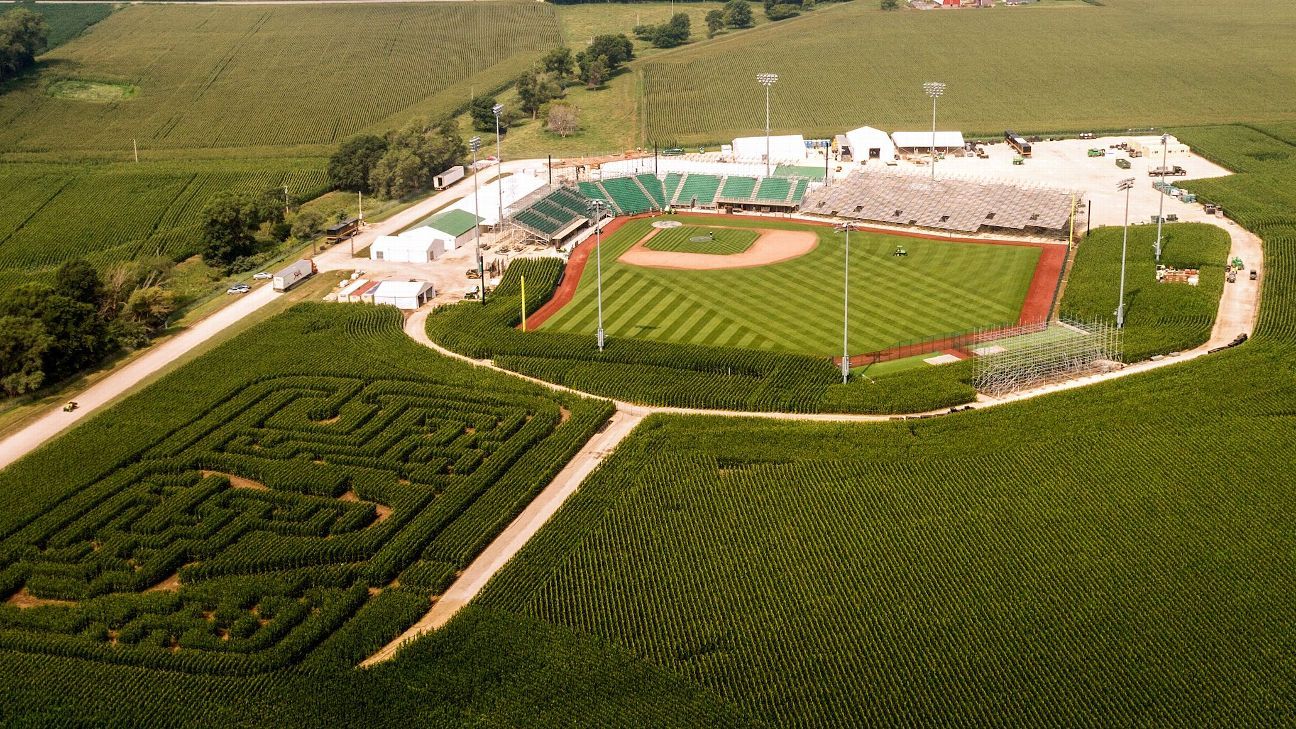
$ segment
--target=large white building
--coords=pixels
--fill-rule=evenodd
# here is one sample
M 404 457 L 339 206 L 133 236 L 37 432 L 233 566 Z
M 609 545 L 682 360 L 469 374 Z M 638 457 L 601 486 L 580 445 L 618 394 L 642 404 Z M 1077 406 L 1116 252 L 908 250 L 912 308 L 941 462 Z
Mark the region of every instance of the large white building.
M 381 236 L 370 247 L 370 260 L 380 260 L 411 263 L 428 263 L 456 247 L 454 237 L 429 227 L 420 227 L 395 236 Z
M 381 282 L 368 293 L 375 305 L 392 305 L 403 310 L 413 310 L 418 308 L 436 295 L 432 284 L 425 281 L 400 281 L 386 280 Z
M 776 135 L 768 138 L 769 160 L 770 164 L 802 162 L 807 156 L 807 149 L 802 135 Z M 766 136 L 735 138 L 732 144 L 733 156 L 736 161 L 766 161 L 767 140 Z
M 882 130 L 868 126 L 864 126 L 847 132 L 843 135 L 846 140 L 847 149 L 853 161 L 863 163 L 874 158 L 886 162 L 895 161 L 897 157 L 896 146 L 890 136 Z

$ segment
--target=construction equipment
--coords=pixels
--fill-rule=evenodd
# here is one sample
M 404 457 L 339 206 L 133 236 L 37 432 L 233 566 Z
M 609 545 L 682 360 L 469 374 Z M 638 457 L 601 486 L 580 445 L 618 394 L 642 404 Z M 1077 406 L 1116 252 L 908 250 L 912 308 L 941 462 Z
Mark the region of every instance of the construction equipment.
M 1166 176 L 1185 176 L 1187 173 L 1186 169 L 1181 166 L 1176 165 L 1169 167 L 1161 167 L 1161 166 L 1150 168 L 1148 172 L 1149 176 L 1155 176 L 1159 177 Z
M 1116 158 L 1115 163 L 1118 168 L 1127 170 L 1131 168 L 1131 164 L 1129 160 L 1124 158 Z
M 1087 153 L 1089 157 L 1103 157 L 1106 153 L 1104 149 L 1098 148 L 1090 148 Z
M 1024 165 L 1024 157 L 1020 154 L 1015 156 L 1012 162 L 1013 165 Z
M 1216 215 L 1219 209 L 1217 205 L 1210 203 L 1204 203 L 1204 212 L 1208 215 Z

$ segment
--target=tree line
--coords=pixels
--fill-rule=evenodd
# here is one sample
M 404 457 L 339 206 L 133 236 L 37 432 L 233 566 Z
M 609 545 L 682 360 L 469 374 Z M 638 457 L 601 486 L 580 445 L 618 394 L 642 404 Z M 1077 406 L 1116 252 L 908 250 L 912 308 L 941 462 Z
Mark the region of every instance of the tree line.
M 45 18 L 40 14 L 25 8 L 16 8 L 0 16 L 0 83 L 10 80 L 35 64 L 35 58 L 47 48 L 48 40 L 48 28 Z

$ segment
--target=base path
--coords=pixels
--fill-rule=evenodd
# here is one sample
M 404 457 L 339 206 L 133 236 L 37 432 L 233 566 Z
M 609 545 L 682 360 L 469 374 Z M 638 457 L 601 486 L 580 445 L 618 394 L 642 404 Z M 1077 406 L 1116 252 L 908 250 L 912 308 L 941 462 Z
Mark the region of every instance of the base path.
M 645 244 L 660 232 L 661 228 L 654 228 L 616 260 L 621 263 L 645 267 L 680 270 L 716 270 L 765 266 L 800 257 L 814 250 L 818 243 L 818 235 L 808 231 L 761 229 L 756 241 L 747 250 L 733 254 L 710 254 L 653 250 Z

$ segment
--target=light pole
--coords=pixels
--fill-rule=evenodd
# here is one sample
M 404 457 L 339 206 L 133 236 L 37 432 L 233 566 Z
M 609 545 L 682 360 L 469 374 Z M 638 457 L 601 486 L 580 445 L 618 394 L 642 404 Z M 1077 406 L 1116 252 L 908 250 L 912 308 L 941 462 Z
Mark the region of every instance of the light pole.
M 850 361 L 848 341 L 849 293 L 849 247 L 850 233 L 856 224 L 849 222 L 845 222 L 835 226 L 836 230 L 845 233 L 845 247 L 843 275 L 844 279 L 843 288 L 843 355 L 841 365 L 842 381 L 844 385 L 849 381 Z
M 496 228 L 497 237 L 501 228 L 504 215 L 504 208 L 502 200 L 502 190 L 503 184 L 502 179 L 502 158 L 500 144 L 500 119 L 504 106 L 497 103 L 492 108 L 495 120 L 495 125 L 497 148 L 497 178 L 496 180 L 499 192 L 499 210 Z
M 936 115 L 937 99 L 945 92 L 946 84 L 942 82 L 929 82 L 923 84 L 923 89 L 932 98 L 932 138 L 931 161 L 931 174 L 933 182 L 935 179 L 936 153 Z
M 598 321 L 596 335 L 597 345 L 600 352 L 604 350 L 605 340 L 605 334 L 603 326 L 602 296 L 601 289 L 601 223 L 605 201 L 597 200 L 590 200 L 588 204 L 595 217 L 596 243 L 596 268 Z
M 1126 191 L 1124 228 L 1122 244 L 1121 273 L 1118 306 L 1116 312 L 1118 330 L 1122 329 L 1125 316 L 1124 298 L 1126 267 L 1126 256 L 1128 236 L 1128 222 L 1129 200 L 1130 191 L 1135 183 L 1135 178 L 1128 178 L 1118 182 L 1118 191 Z
M 765 125 L 766 139 L 766 153 L 765 157 L 766 165 L 766 177 L 770 176 L 770 156 L 771 152 L 770 145 L 771 128 L 770 117 L 770 88 L 778 79 L 777 74 L 767 73 L 759 73 L 756 77 L 758 82 L 765 87 L 766 117 Z
M 1161 185 L 1159 188 L 1160 195 L 1159 204 L 1159 210 L 1157 218 L 1157 235 L 1155 245 L 1155 255 L 1156 263 L 1159 263 L 1162 245 L 1162 224 L 1163 218 L 1164 200 L 1166 196 L 1165 184 L 1167 139 L 1168 135 L 1162 134 L 1161 139 L 1163 150 L 1163 158 L 1160 177 Z
M 481 225 L 480 206 L 478 187 L 477 153 L 482 145 L 480 136 L 474 136 L 468 141 L 472 153 L 473 163 L 474 205 L 476 221 L 474 226 L 475 242 L 475 252 L 479 277 L 479 292 L 482 305 L 485 306 L 485 288 L 484 267 L 480 244 L 480 229 Z

